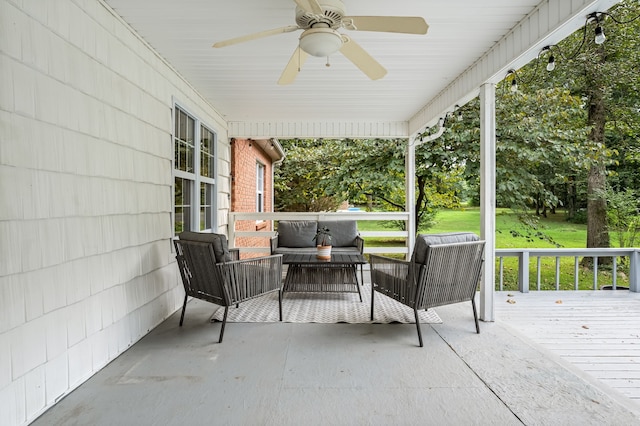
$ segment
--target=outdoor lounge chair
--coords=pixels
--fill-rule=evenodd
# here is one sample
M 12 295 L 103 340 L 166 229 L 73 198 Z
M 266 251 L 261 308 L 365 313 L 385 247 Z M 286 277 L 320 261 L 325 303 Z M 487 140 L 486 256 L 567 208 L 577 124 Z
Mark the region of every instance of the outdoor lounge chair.
M 225 235 L 201 233 L 185 232 L 179 235 L 180 239 L 174 240 L 177 261 L 185 291 L 185 296 L 180 321 L 182 327 L 188 296 L 197 298 L 225 307 L 218 343 L 222 342 L 229 306 L 238 304 L 247 300 L 275 291 L 279 291 L 279 318 L 282 322 L 282 254 L 243 260 L 231 260 L 231 255 L 227 248 L 227 244 Z
M 418 310 L 450 304 L 471 301 L 475 323 L 476 333 L 480 333 L 476 307 L 474 299 L 483 263 L 483 254 L 485 242 L 480 240 L 475 233 L 451 233 L 447 234 L 423 234 L 418 236 L 410 262 L 380 256 L 370 255 L 372 288 L 371 307 L 371 320 L 374 320 L 374 295 L 376 291 L 414 309 L 420 348 L 423 346 Z

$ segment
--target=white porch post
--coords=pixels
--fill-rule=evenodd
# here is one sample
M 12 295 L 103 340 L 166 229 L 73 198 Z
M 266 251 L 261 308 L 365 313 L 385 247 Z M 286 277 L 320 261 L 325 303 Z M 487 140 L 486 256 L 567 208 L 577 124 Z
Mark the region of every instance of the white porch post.
M 480 180 L 481 238 L 486 241 L 485 252 L 485 259 L 480 290 L 479 316 L 484 321 L 495 321 L 494 307 L 495 277 L 495 224 L 496 182 L 495 178 L 496 170 L 496 162 L 495 158 L 496 150 L 495 98 L 495 84 L 486 83 L 480 87 Z
M 407 243 L 408 248 L 407 261 L 410 257 L 415 243 L 416 230 L 415 228 L 417 212 L 415 210 L 415 176 L 416 172 L 415 159 L 415 139 L 409 138 L 407 145 L 405 160 L 405 184 L 406 202 L 405 209 L 409 214 L 409 222 L 407 225 L 408 236 Z

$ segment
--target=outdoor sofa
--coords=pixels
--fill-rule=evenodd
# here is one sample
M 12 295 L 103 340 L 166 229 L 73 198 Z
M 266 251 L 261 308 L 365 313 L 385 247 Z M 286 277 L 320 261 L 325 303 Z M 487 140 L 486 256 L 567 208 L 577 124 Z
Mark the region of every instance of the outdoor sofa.
M 360 237 L 355 220 L 334 220 L 330 221 L 326 220 L 317 221 L 309 220 L 282 220 L 278 222 L 276 235 L 271 238 L 271 254 L 316 254 L 316 242 L 314 238 L 318 229 L 323 227 L 328 228 L 332 236 L 332 240 L 331 244 L 333 253 L 354 253 L 363 254 L 364 240 Z

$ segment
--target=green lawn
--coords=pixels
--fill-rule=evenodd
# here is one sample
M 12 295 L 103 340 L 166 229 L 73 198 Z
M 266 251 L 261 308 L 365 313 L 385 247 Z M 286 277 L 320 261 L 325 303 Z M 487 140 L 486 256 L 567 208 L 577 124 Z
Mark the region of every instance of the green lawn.
M 533 235 L 531 240 L 521 236 L 513 237 L 510 231 L 515 230 L 524 235 L 528 232 L 524 226 L 518 222 L 517 216 L 508 209 L 497 209 L 496 218 L 496 248 L 545 248 L 556 247 L 550 241 Z M 586 225 L 573 224 L 566 221 L 564 212 L 541 219 L 539 231 L 545 233 L 553 241 L 557 242 L 561 247 L 572 248 L 584 248 L 586 244 Z M 436 215 L 436 225 L 428 229 L 421 229 L 419 233 L 437 233 L 466 231 L 480 233 L 480 208 L 467 208 L 462 210 L 443 210 Z M 372 231 L 400 229 L 399 225 L 393 229 L 382 221 L 359 221 L 358 226 L 361 231 Z M 398 246 L 404 244 L 403 239 L 367 238 L 373 244 L 385 246 Z
M 563 212 L 540 219 L 539 229 L 535 231 L 528 231 L 518 220 L 516 215 L 508 209 L 497 209 L 496 218 L 496 248 L 554 248 L 552 241 L 565 248 L 584 248 L 586 244 L 586 225 L 568 223 Z M 462 210 L 443 210 L 437 214 L 435 226 L 419 231 L 423 233 L 459 232 L 466 231 L 480 233 L 480 208 L 467 208 Z M 541 263 L 541 289 L 555 289 L 555 258 L 542 258 Z M 560 289 L 574 289 L 574 258 L 562 258 L 560 262 Z M 513 258 L 505 258 L 503 268 L 503 282 L 505 290 L 517 290 L 517 260 Z M 579 289 L 593 289 L 593 273 L 591 269 L 579 268 Z M 598 276 L 598 286 L 612 284 L 612 271 L 610 266 L 600 265 Z M 403 246 L 403 239 L 365 238 L 369 244 L 379 246 Z M 383 222 L 369 221 L 362 221 L 358 225 L 361 230 L 389 230 Z M 617 285 L 628 286 L 628 266 L 617 264 Z M 535 290 L 537 277 L 537 258 L 532 258 L 530 264 L 530 288 Z M 499 265 L 496 261 L 496 280 L 498 281 Z M 511 230 L 530 237 L 512 235 Z M 544 238 L 536 235 L 538 230 L 549 238 Z M 612 234 L 612 246 L 616 243 Z
M 496 248 L 550 248 L 556 246 L 550 242 L 534 235 L 531 240 L 524 237 L 513 237 L 509 231 L 515 230 L 522 234 L 529 232 L 518 220 L 516 215 L 508 209 L 497 209 L 496 216 Z M 561 247 L 572 248 L 584 248 L 586 244 L 586 225 L 573 224 L 566 221 L 566 216 L 563 212 L 551 215 L 546 218 L 541 218 L 539 231 L 545 234 L 553 241 L 557 242 Z M 435 226 L 422 232 L 434 233 L 468 231 L 480 234 L 480 208 L 468 208 L 463 210 L 446 210 L 438 213 Z

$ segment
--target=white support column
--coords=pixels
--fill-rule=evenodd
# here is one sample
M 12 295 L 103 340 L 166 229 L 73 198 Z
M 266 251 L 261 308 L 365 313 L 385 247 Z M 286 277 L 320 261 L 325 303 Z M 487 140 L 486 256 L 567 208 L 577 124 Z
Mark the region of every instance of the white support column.
M 407 260 L 409 260 L 414 247 L 416 232 L 415 226 L 417 214 L 415 210 L 415 181 L 416 167 L 415 162 L 416 158 L 415 153 L 415 139 L 411 138 L 408 140 L 405 159 L 405 186 L 406 196 L 405 209 L 409 214 L 409 223 L 407 224 L 408 236 L 407 244 L 408 248 Z
M 630 258 L 629 288 L 630 292 L 640 293 L 640 250 L 636 250 L 631 253 Z
M 480 318 L 484 321 L 495 321 L 494 307 L 495 277 L 495 215 L 496 193 L 496 164 L 495 91 L 495 84 L 488 83 L 480 86 L 480 182 L 481 238 L 486 241 L 485 252 L 485 258 L 480 291 Z

